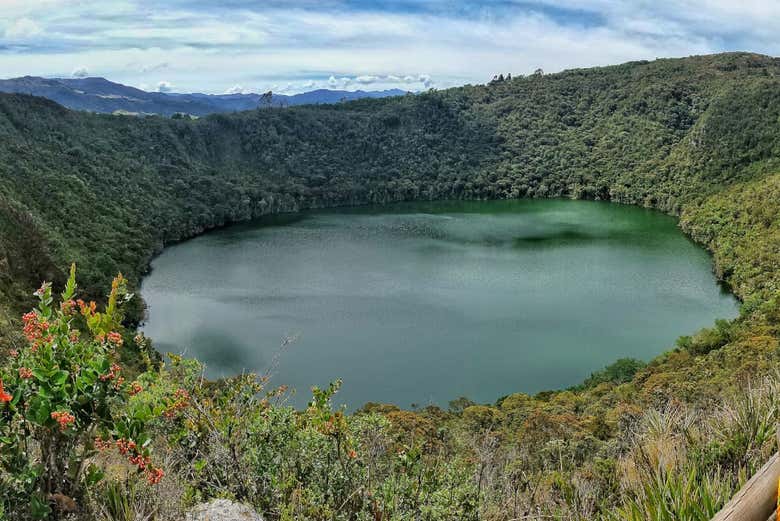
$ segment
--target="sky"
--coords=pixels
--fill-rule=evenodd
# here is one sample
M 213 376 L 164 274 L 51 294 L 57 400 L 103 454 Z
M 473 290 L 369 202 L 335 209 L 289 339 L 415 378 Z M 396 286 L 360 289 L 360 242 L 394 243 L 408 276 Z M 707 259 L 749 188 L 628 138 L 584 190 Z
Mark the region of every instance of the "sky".
M 541 67 L 545 72 L 638 60 L 740 50 L 780 55 L 780 0 L 395 0 L 0 0 L 0 78 L 28 75 L 51 77 L 98 76 L 151 91 L 224 93 L 233 92 L 263 92 L 296 93 L 320 88 L 378 90 L 393 88 L 415 91 L 487 82 L 497 73 L 528 74 Z

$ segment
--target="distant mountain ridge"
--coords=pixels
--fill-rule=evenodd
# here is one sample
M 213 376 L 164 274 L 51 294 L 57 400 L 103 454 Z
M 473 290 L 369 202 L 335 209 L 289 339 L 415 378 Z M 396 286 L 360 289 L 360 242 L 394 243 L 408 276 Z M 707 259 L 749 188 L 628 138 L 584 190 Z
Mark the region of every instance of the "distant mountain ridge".
M 79 78 L 46 78 L 31 76 L 0 80 L 0 92 L 29 94 L 47 98 L 71 109 L 103 113 L 123 112 L 138 114 L 155 114 L 169 116 L 178 113 L 185 113 L 197 116 L 254 109 L 261 105 L 286 106 L 309 104 L 329 104 L 364 98 L 378 98 L 403 95 L 408 92 L 398 89 L 375 91 L 349 91 L 321 89 L 294 95 L 273 94 L 270 103 L 257 93 L 242 93 L 217 95 L 197 93 L 172 93 L 150 92 L 110 81 L 102 77 Z

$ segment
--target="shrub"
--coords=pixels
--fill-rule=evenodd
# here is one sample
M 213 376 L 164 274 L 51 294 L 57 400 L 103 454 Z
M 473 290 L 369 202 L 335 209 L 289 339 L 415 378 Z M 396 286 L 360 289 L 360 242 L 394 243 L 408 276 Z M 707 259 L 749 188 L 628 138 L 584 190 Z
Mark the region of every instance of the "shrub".
M 583 383 L 579 388 L 589 389 L 603 383 L 621 384 L 630 381 L 638 371 L 645 367 L 646 364 L 642 361 L 630 358 L 621 358 L 603 369 L 591 374 Z
M 693 355 L 703 355 L 720 348 L 734 339 L 734 323 L 721 319 L 716 319 L 714 328 L 705 328 L 696 333 L 694 336 L 686 336 L 680 337 L 677 341 L 677 347 L 686 350 Z
M 75 264 L 59 301 L 53 299 L 51 283 L 44 283 L 36 293 L 39 307 L 23 316 L 26 348 L 12 351 L 0 372 L 0 505 L 14 519 L 45 519 L 55 511 L 75 511 L 84 497 L 85 487 L 101 480 L 104 472 L 93 462 L 98 449 L 114 448 L 152 484 L 162 479 L 162 469 L 153 465 L 149 451 L 150 440 L 145 426 L 156 414 L 150 407 L 128 407 L 129 397 L 139 391 L 138 384 L 127 382 L 117 361 L 118 351 L 123 346 L 121 305 L 132 297 L 121 274 L 114 279 L 104 311 L 99 312 L 95 303 L 76 300 Z

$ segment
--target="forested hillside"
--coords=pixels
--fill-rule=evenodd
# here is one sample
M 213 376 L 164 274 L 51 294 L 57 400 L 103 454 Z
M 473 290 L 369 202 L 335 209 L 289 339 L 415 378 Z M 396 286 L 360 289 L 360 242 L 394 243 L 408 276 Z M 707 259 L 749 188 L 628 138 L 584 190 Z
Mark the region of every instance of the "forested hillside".
M 73 260 L 80 261 L 86 286 L 104 285 L 119 268 L 136 280 L 152 254 L 165 243 L 194 235 L 203 230 L 267 213 L 311 207 L 418 199 L 540 197 L 598 198 L 645 205 L 679 213 L 683 205 L 732 182 L 772 171 L 778 163 L 776 126 L 780 110 L 777 73 L 780 66 L 774 59 L 753 55 L 732 54 L 573 71 L 405 97 L 359 101 L 340 105 L 259 110 L 232 115 L 216 115 L 196 121 L 92 115 L 68 111 L 47 100 L 21 95 L 0 95 L 0 170 L 5 219 L 28 219 L 30 228 L 50 241 L 44 249 L 52 256 L 35 266 L 11 266 L 15 278 L 25 274 L 35 281 Z M 15 216 L 14 207 L 28 211 Z
M 402 519 L 404 513 L 430 505 L 426 519 L 450 519 L 445 512 L 462 512 L 454 518 L 518 519 L 533 514 L 588 520 L 600 515 L 640 520 L 678 491 L 694 489 L 662 519 L 706 519 L 773 449 L 776 380 L 761 382 L 777 368 L 780 312 L 776 301 L 780 268 L 778 180 L 780 162 L 780 60 L 752 54 L 723 54 L 536 75 L 412 96 L 208 116 L 198 120 L 109 116 L 72 112 L 46 100 L 24 95 L 0 95 L 0 284 L 7 345 L 16 345 L 13 318 L 31 304 L 30 290 L 46 279 L 62 285 L 70 262 L 77 262 L 83 298 L 100 299 L 119 270 L 136 286 L 151 257 L 165 245 L 216 227 L 266 214 L 316 207 L 424 199 L 548 197 L 590 198 L 648 206 L 681 216 L 683 229 L 713 252 L 717 274 L 746 302 L 740 318 L 679 340 L 679 346 L 646 365 L 622 360 L 575 389 L 532 396 L 515 394 L 485 406 L 459 400 L 447 411 L 433 407 L 417 412 L 401 411 L 390 405 L 369 404 L 350 420 L 350 442 L 365 451 L 372 418 L 384 425 L 387 441 L 367 468 L 379 480 L 370 494 L 331 489 L 312 473 L 290 485 L 297 456 L 267 472 L 280 474 L 251 492 L 227 476 L 220 491 L 198 469 L 185 472 L 193 499 L 223 494 L 255 502 L 273 520 L 305 504 L 312 519 L 368 519 Z M 376 517 L 377 495 L 395 505 L 385 517 Z M 419 471 L 425 494 L 399 478 Z M 345 464 L 339 487 L 355 486 L 356 478 Z M 142 315 L 138 299 L 130 300 L 129 324 Z M 273 409 L 287 429 L 292 429 L 291 411 Z M 333 433 L 315 422 L 308 427 L 329 436 Z M 742 397 L 725 406 L 716 405 L 735 393 Z M 325 409 L 325 397 L 314 408 Z

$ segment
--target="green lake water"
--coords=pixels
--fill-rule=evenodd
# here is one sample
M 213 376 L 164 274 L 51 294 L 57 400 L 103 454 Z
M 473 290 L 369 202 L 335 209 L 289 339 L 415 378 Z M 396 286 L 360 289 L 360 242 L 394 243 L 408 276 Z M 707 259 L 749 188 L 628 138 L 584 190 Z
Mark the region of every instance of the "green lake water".
M 492 402 L 505 394 L 568 387 L 622 356 L 648 360 L 673 346 L 676 338 L 712 324 L 714 319 L 735 317 L 739 308 L 735 299 L 715 282 L 708 254 L 683 236 L 672 217 L 644 209 L 598 202 L 555 200 L 417 203 L 320 211 L 274 216 L 216 231 L 166 249 L 152 264 L 153 269 L 141 287 L 150 311 L 144 329 L 158 350 L 180 352 L 206 362 L 208 376 L 219 377 L 248 370 L 262 373 L 273 367 L 273 382 L 297 389 L 291 403 L 303 406 L 310 396 L 309 388 L 341 377 L 344 383 L 336 401 L 355 408 L 368 401 L 441 406 L 462 395 L 479 402 Z M 297 337 L 286 349 L 279 349 L 284 337 Z

